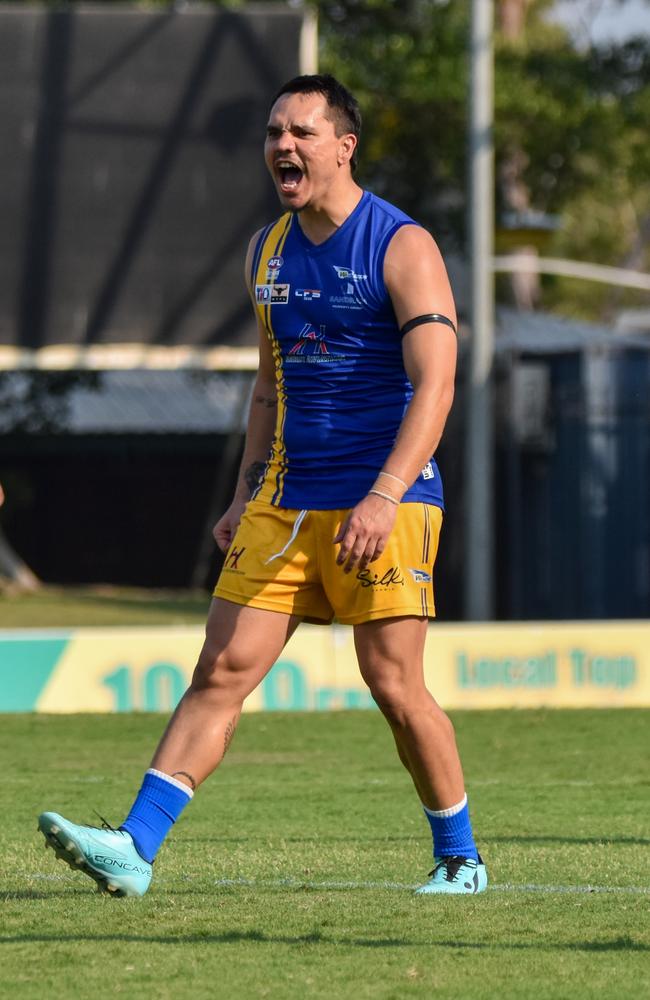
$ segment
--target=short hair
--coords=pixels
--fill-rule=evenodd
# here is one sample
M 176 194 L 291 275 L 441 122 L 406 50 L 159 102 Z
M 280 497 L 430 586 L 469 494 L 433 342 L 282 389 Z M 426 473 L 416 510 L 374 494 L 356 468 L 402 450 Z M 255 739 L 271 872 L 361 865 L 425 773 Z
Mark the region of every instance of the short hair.
M 282 86 L 273 97 L 270 106 L 273 107 L 277 100 L 285 94 L 322 94 L 326 100 L 337 137 L 351 132 L 359 141 L 361 132 L 362 120 L 358 102 L 348 89 L 330 74 L 313 74 L 294 77 Z M 357 165 L 357 146 L 356 146 L 350 161 L 353 172 Z

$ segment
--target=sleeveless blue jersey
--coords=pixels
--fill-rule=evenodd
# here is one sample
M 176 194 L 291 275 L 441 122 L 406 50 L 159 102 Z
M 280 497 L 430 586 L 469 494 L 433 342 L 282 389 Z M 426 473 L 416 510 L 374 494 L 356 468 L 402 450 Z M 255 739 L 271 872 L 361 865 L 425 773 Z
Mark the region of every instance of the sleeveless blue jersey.
M 404 370 L 399 332 L 392 304 L 383 280 L 383 263 L 389 241 L 400 227 L 414 222 L 397 208 L 365 191 L 358 205 L 339 229 L 323 243 L 315 246 L 304 236 L 295 213 L 286 214 L 262 231 L 253 254 L 252 283 L 258 313 L 272 345 L 276 371 L 278 410 L 274 439 L 262 483 L 255 496 L 279 507 L 298 509 L 333 509 L 353 507 L 369 491 L 391 450 L 413 390 Z M 439 471 L 432 457 L 402 500 L 425 502 L 444 507 Z

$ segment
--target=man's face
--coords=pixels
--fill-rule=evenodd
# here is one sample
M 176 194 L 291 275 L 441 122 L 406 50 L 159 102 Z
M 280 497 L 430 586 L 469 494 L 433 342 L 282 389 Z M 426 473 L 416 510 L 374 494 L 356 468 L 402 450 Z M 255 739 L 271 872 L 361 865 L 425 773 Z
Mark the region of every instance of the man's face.
M 327 193 L 341 166 L 348 161 L 355 144 L 353 136 L 336 136 L 334 124 L 327 116 L 329 111 L 325 96 L 316 94 L 284 94 L 276 101 L 270 113 L 265 144 L 265 161 L 273 179 L 281 202 L 288 209 L 298 211 L 310 205 L 317 205 Z

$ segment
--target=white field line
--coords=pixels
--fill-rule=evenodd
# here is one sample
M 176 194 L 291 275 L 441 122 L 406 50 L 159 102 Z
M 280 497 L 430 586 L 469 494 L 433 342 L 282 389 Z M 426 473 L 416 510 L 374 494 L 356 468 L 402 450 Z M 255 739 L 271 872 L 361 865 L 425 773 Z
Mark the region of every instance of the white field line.
M 243 886 L 253 888 L 296 888 L 319 889 L 368 889 L 413 890 L 418 888 L 418 884 L 407 884 L 388 882 L 326 881 L 306 881 L 290 878 L 266 880 L 251 880 L 241 878 L 237 879 L 216 879 L 214 885 L 225 887 Z M 512 883 L 494 884 L 490 883 L 487 889 L 503 892 L 573 893 L 650 894 L 650 887 L 636 886 L 629 887 L 601 886 L 516 884 Z
M 418 884 L 408 884 L 385 881 L 372 882 L 348 881 L 316 881 L 291 878 L 263 879 L 249 879 L 241 878 L 216 878 L 213 883 L 217 887 L 235 887 L 267 889 L 280 888 L 334 890 L 389 890 L 408 891 L 418 888 Z M 650 895 L 650 886 L 615 886 L 496 883 L 490 883 L 487 891 L 506 892 L 519 892 L 549 894 L 617 894 Z M 24 873 L 28 879 L 57 882 L 74 880 L 77 876 L 70 874 Z M 164 884 L 183 883 L 199 879 L 195 876 L 180 876 L 169 878 L 156 878 L 156 882 Z

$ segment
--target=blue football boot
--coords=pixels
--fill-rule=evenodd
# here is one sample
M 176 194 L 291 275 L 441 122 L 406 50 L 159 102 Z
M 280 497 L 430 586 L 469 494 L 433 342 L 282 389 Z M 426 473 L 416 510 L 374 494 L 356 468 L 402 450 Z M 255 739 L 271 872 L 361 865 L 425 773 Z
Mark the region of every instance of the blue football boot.
M 485 890 L 488 882 L 486 867 L 479 855 L 478 861 L 471 858 L 456 856 L 435 858 L 435 865 L 428 882 L 416 890 L 416 894 L 475 894 Z
M 97 883 L 98 891 L 108 893 L 117 897 L 141 897 L 148 890 L 152 876 L 152 865 L 141 857 L 135 848 L 131 835 L 122 830 L 115 830 L 106 824 L 104 829 L 74 824 L 56 813 L 48 812 L 39 815 L 38 828 L 45 835 L 46 845 L 53 848 L 57 857 L 66 862 L 72 869 L 81 870 Z

